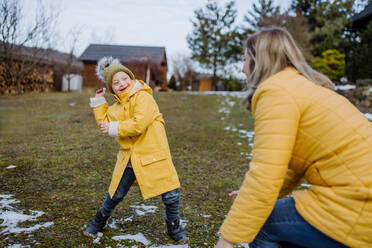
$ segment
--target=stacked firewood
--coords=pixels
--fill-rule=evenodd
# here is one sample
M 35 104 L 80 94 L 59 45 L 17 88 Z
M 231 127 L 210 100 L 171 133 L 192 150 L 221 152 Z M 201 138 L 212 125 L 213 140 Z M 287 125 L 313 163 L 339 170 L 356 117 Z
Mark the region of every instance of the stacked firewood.
M 44 68 L 36 69 L 36 68 L 29 73 L 25 75 L 19 80 L 19 84 L 17 83 L 17 79 L 14 77 L 10 77 L 8 73 L 5 72 L 6 68 L 0 64 L 0 95 L 9 94 L 20 94 L 28 92 L 44 92 L 51 91 L 53 88 L 54 79 L 53 81 L 54 71 L 50 68 Z

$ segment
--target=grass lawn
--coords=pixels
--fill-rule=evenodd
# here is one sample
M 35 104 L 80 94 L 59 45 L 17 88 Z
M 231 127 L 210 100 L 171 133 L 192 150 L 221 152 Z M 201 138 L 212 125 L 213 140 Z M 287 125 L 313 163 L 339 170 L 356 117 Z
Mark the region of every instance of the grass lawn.
M 160 196 L 144 201 L 137 187 L 132 187 L 122 203 L 118 205 L 113 214 L 111 227 L 103 231 L 103 235 L 95 240 L 83 236 L 82 232 L 102 203 L 107 192 L 119 145 L 109 136 L 101 134 L 96 126 L 93 114 L 88 104 L 89 97 L 87 93 L 47 93 L 43 94 L 28 94 L 21 96 L 0 96 L 0 203 L 0 248 L 18 244 L 22 247 L 140 247 L 142 242 L 146 247 L 161 247 L 172 243 L 165 233 L 166 227 L 164 221 L 165 212 Z M 174 163 L 178 172 L 182 186 L 180 207 L 181 217 L 190 240 L 189 247 L 213 247 L 218 238 L 218 230 L 233 201 L 227 196 L 230 191 L 238 189 L 248 168 L 251 149 L 248 138 L 244 137 L 244 130 L 251 131 L 253 126 L 252 117 L 240 106 L 240 99 L 229 96 L 188 94 L 184 93 L 156 93 L 155 97 L 165 118 L 168 138 Z M 1 218 L 2 214 L 11 212 L 35 217 L 17 225 Z M 159 207 L 152 213 L 139 215 L 134 207 L 142 205 Z M 143 234 L 144 239 L 124 239 L 123 235 L 139 235 Z M 37 230 L 37 224 L 44 225 Z

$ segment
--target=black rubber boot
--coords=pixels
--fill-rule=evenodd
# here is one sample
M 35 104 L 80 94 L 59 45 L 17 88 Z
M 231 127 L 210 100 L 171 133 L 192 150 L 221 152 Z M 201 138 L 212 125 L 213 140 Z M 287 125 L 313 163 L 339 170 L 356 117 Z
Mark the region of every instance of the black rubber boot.
M 97 232 L 102 231 L 102 230 L 105 226 L 110 215 L 104 216 L 102 213 L 102 208 L 98 209 L 95 217 L 90 223 L 86 230 L 85 230 L 83 234 L 87 236 L 94 237 L 96 236 Z
M 183 229 L 180 225 L 179 220 L 179 218 L 177 218 L 177 219 L 171 222 L 170 221 L 166 219 L 167 228 L 168 232 L 167 232 L 170 237 L 179 244 L 182 244 L 187 243 L 187 242 L 189 239 L 186 235 Z

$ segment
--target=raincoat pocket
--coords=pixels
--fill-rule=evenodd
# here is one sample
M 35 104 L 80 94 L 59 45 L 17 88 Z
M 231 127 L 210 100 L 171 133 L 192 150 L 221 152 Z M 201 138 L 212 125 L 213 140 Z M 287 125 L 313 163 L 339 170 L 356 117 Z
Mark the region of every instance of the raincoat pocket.
M 141 161 L 142 166 L 147 166 L 157 162 L 162 161 L 168 158 L 167 157 L 167 156 L 163 154 L 159 153 L 160 154 L 156 154 L 142 155 L 140 159 Z

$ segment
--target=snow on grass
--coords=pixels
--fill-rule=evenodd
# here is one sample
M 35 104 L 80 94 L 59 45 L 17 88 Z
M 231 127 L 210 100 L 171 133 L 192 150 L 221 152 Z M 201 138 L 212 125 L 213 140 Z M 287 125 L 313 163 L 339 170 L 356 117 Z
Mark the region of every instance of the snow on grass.
M 150 242 L 142 233 L 137 233 L 139 234 L 131 235 L 131 234 L 116 236 L 114 236 L 111 238 L 117 241 L 124 240 L 134 240 L 134 241 L 143 243 L 146 247 L 147 246 L 151 243 Z
M 24 246 L 20 244 L 13 244 L 6 247 L 9 248 L 27 248 L 32 247 L 28 245 Z
M 364 115 L 367 119 L 372 121 L 372 114 L 370 113 L 364 113 Z
M 168 245 L 152 246 L 148 247 L 151 248 L 186 248 L 190 247 L 186 244 L 178 245 L 168 244 Z
M 241 152 L 240 154 L 244 156 L 246 156 L 247 159 L 252 159 L 252 153 Z
M 231 111 L 230 109 L 225 107 L 221 107 L 219 110 L 219 113 L 223 113 L 227 115 L 228 115 L 232 112 Z
M 9 165 L 9 166 L 5 168 L 9 169 L 16 168 L 16 166 L 14 165 Z
M 23 210 L 17 209 L 11 205 L 20 203 L 20 200 L 14 199 L 14 195 L 0 195 L 0 217 L 3 221 L 0 225 L 0 227 L 4 227 L 0 230 L 0 234 L 10 234 L 29 233 L 39 229 L 48 227 L 54 224 L 53 222 L 48 222 L 41 224 L 36 224 L 32 226 L 28 227 L 19 227 L 18 225 L 23 222 L 30 221 L 36 221 L 38 217 L 42 216 L 45 213 L 41 211 L 29 210 L 30 215 L 23 213 Z
M 187 94 L 204 95 L 215 95 L 228 96 L 240 98 L 244 98 L 247 94 L 247 92 L 245 91 L 204 91 L 202 92 L 194 91 L 192 92 L 186 92 Z
M 239 244 L 235 247 L 242 248 L 249 248 L 249 244 Z
M 103 233 L 102 232 L 98 232 L 97 235 L 97 236 L 93 241 L 93 243 L 98 244 L 100 244 L 100 240 L 103 235 Z
M 253 145 L 254 131 L 249 131 L 235 127 L 235 126 L 230 124 L 223 129 L 227 131 L 238 132 L 239 136 L 244 139 L 248 137 L 248 142 L 250 147 L 253 148 Z M 231 109 L 235 104 L 236 102 L 231 100 L 231 99 L 227 97 L 221 102 L 222 106 L 219 110 L 219 112 L 228 115 L 231 113 Z M 215 93 L 217 95 L 229 96 L 240 97 L 244 97 L 246 93 L 244 92 L 200 92 L 203 94 L 211 94 Z M 252 154 L 250 153 L 246 153 L 247 158 L 251 159 L 252 158 Z M 239 141 L 236 145 L 240 146 L 243 144 Z M 238 124 L 241 128 L 244 124 Z M 221 117 L 221 121 L 222 120 L 226 119 L 223 117 Z
M 185 229 L 185 228 L 187 224 L 188 220 L 184 219 L 180 219 L 180 224 L 183 229 Z
M 231 113 L 231 109 L 236 103 L 236 102 L 231 100 L 231 99 L 227 97 L 225 98 L 224 98 L 222 102 L 221 101 L 222 106 L 219 110 L 219 113 L 223 113 L 227 115 L 229 115 Z M 224 120 L 224 117 L 222 117 L 221 120 Z
M 312 185 L 307 183 L 303 183 L 300 185 L 307 188 L 312 186 Z
M 117 219 L 113 218 L 111 219 L 111 223 L 108 224 L 109 227 L 113 229 L 118 229 L 117 223 L 132 222 L 133 218 L 133 216 L 130 216 L 130 217 L 123 219 Z
M 143 216 L 149 213 L 155 213 L 158 207 L 154 206 L 147 206 L 143 204 L 139 205 L 141 206 L 133 205 L 130 206 L 135 209 L 136 214 L 140 216 Z
M 348 90 L 356 88 L 356 87 L 355 85 L 351 85 L 347 84 L 348 85 L 337 85 L 333 88 L 336 90 Z

